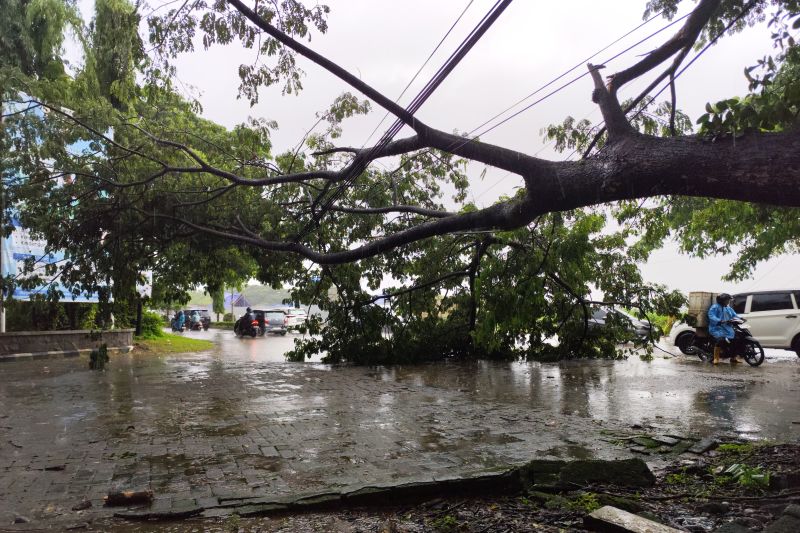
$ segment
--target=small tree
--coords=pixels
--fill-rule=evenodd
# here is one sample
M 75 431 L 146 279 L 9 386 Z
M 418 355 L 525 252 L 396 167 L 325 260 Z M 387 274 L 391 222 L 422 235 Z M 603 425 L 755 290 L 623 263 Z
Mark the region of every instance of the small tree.
M 216 289 L 211 291 L 212 303 L 213 312 L 216 313 L 216 320 L 218 323 L 220 314 L 225 312 L 224 303 L 224 290 L 221 286 Z

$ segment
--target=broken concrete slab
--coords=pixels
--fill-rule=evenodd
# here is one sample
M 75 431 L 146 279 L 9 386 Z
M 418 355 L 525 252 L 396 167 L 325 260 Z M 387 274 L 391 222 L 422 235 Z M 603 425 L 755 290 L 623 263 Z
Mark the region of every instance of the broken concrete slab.
M 632 452 L 644 455 L 650 455 L 650 449 L 647 448 L 643 446 L 633 446 L 628 449 Z
M 567 464 L 562 460 L 533 460 L 518 469 L 519 477 L 521 483 L 524 488 L 528 488 L 534 485 L 548 485 L 558 482 L 561 469 Z
M 672 447 L 671 453 L 678 455 L 687 451 L 695 444 L 691 441 L 681 441 Z
M 260 504 L 255 504 L 242 506 L 236 508 L 235 513 L 241 517 L 262 516 L 280 512 L 284 512 L 288 510 L 288 506 L 280 503 L 264 503 Z
M 580 460 L 567 463 L 561 470 L 559 479 L 562 483 L 582 485 L 598 482 L 610 483 L 621 487 L 649 487 L 655 483 L 655 477 L 645 462 L 639 459 L 605 461 L 601 460 Z
M 605 506 L 584 517 L 584 526 L 588 529 L 592 531 L 611 533 L 679 533 L 679 530 L 617 508 L 610 506 Z
M 679 439 L 664 435 L 657 435 L 650 437 L 656 442 L 670 446 L 674 446 L 680 442 L 680 439 Z
M 205 510 L 201 507 L 197 506 L 177 506 L 162 511 L 144 510 L 118 511 L 114 513 L 114 517 L 132 520 L 173 520 L 187 518 L 201 514 Z
M 712 438 L 705 438 L 700 441 L 691 447 L 690 447 L 688 451 L 695 454 L 702 454 L 707 452 L 717 447 L 718 443 L 716 439 Z
M 638 445 L 648 448 L 656 448 L 659 446 L 659 442 L 652 438 L 645 436 L 637 436 L 632 439 L 632 442 Z

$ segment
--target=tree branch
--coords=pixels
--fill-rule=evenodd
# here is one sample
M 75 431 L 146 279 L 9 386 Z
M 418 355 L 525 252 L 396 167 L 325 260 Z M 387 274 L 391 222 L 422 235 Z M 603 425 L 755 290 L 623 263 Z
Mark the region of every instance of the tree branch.
M 344 251 L 320 253 L 300 243 L 268 240 L 206 227 L 181 218 L 163 214 L 159 216 L 218 237 L 246 243 L 269 250 L 297 253 L 319 264 L 341 264 L 375 256 L 388 250 L 427 238 L 462 231 L 505 230 L 522 227 L 543 213 L 567 210 L 614 201 L 663 195 L 684 195 L 757 202 L 800 207 L 800 136 L 796 131 L 772 134 L 752 134 L 735 139 L 723 139 L 712 143 L 696 137 L 661 138 L 637 136 L 602 152 L 590 160 L 548 163 L 547 173 L 527 176 L 528 190 L 526 196 L 476 211 L 438 218 Z M 525 167 L 525 161 L 520 159 L 518 167 Z
M 356 214 L 369 214 L 404 213 L 416 214 L 428 217 L 439 218 L 454 216 L 456 213 L 408 205 L 398 205 L 394 206 L 367 208 L 349 207 L 330 207 L 331 211 Z
M 599 107 L 605 122 L 609 135 L 609 142 L 613 142 L 616 138 L 636 133 L 634 129 L 627 120 L 626 115 L 621 108 L 616 96 L 605 87 L 598 69 L 605 68 L 604 65 L 596 66 L 589 63 L 587 66 L 594 82 L 595 88 L 592 94 L 592 99 Z
M 619 89 L 625 84 L 643 75 L 685 48 L 693 45 L 702 30 L 719 7 L 721 0 L 701 0 L 699 4 L 688 18 L 680 30 L 670 39 L 639 62 L 632 66 L 611 76 L 609 81 L 608 88 L 610 94 L 615 97 Z
M 353 87 L 377 103 L 382 107 L 396 116 L 418 133 L 425 131 L 428 127 L 399 105 L 378 91 L 338 65 L 288 36 L 270 24 L 239 0 L 227 0 L 227 2 L 259 28 L 279 42 L 327 70 Z

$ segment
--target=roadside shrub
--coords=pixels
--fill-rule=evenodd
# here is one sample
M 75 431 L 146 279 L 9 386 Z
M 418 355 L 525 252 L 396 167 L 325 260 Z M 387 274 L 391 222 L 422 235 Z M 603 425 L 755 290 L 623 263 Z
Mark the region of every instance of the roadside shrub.
M 79 325 L 79 329 L 88 330 L 96 329 L 97 306 L 93 306 L 89 307 L 83 316 Z
M 223 322 L 235 322 L 236 319 L 233 313 L 225 313 L 223 317 Z
M 653 325 L 657 327 L 661 335 L 669 335 L 670 332 L 676 320 L 675 316 L 662 315 L 654 313 L 648 313 L 647 317 Z
M 164 334 L 162 329 L 163 325 L 163 318 L 157 313 L 148 311 L 144 311 L 142 314 L 141 338 L 146 339 L 153 339 L 162 337 Z

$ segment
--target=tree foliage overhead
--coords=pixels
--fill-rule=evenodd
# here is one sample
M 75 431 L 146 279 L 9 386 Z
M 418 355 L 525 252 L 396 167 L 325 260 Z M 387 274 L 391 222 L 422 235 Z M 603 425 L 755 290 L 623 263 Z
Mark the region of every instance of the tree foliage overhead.
M 293 283 L 298 298 L 331 311 L 326 329 L 311 325 L 321 335 L 298 347 L 294 357 L 325 350 L 331 360 L 420 360 L 433 354 L 532 357 L 545 353 L 609 355 L 625 328 L 611 329 L 607 341 L 586 342 L 590 290 L 600 289 L 607 300 L 646 311 L 676 312 L 679 297 L 643 281 L 636 265 L 668 237 L 677 236 L 686 250 L 701 256 L 745 246 L 730 276 L 741 277 L 763 258 L 797 248 L 800 195 L 800 138 L 795 127 L 798 111 L 797 46 L 792 36 L 800 14 L 796 0 L 702 0 L 662 45 L 604 80 L 592 65 L 593 97 L 603 115 L 602 125 L 568 119 L 543 131 L 561 148 L 584 151 L 581 161 L 549 161 L 432 127 L 304 43 L 326 30 L 327 6 L 307 7 L 295 0 L 249 5 L 238 0 L 190 1 L 145 11 L 122 0 L 98 0 L 91 25 L 71 24 L 85 47 L 85 61 L 68 75 L 59 49 L 75 6 L 62 0 L 1 0 L 28 18 L 3 22 L 1 85 L 4 102 L 4 169 L 11 204 L 24 205 L 24 222 L 72 257 L 60 275 L 77 288 L 97 286 L 109 275 L 130 291 L 139 270 L 156 269 L 163 299 L 178 298 L 186 287 L 202 282 L 214 295 L 228 283 L 252 275 L 269 284 Z M 263 87 L 280 83 L 286 94 L 302 89 L 301 60 L 315 63 L 353 87 L 318 115 L 326 130 L 309 135 L 304 145 L 275 151 L 269 139 L 275 124 L 261 117 L 228 130 L 201 118 L 199 105 L 178 95 L 171 82 L 177 55 L 236 42 L 258 53 L 258 61 L 239 66 L 240 94 L 255 104 Z M 676 100 L 655 102 L 656 91 L 679 75 L 691 53 L 725 35 L 768 19 L 778 51 L 747 70 L 752 93 L 710 104 L 693 133 L 691 119 L 677 109 Z M 377 106 L 391 113 L 415 134 L 361 149 L 336 144 L 348 118 L 371 112 Z M 525 187 L 484 209 L 467 203 L 470 161 L 519 174 Z M 656 79 L 639 97 L 620 103 L 619 89 L 644 75 Z M 644 6 L 648 13 L 674 18 L 679 0 L 653 0 Z M 64 16 L 43 21 L 35 15 L 43 4 L 56 2 Z M 373 294 L 389 279 L 395 285 L 381 306 Z M 623 227 L 615 233 L 606 228 L 607 206 Z M 738 213 L 732 225 L 719 215 L 732 210 Z M 69 148 L 82 139 L 90 144 L 80 152 Z

